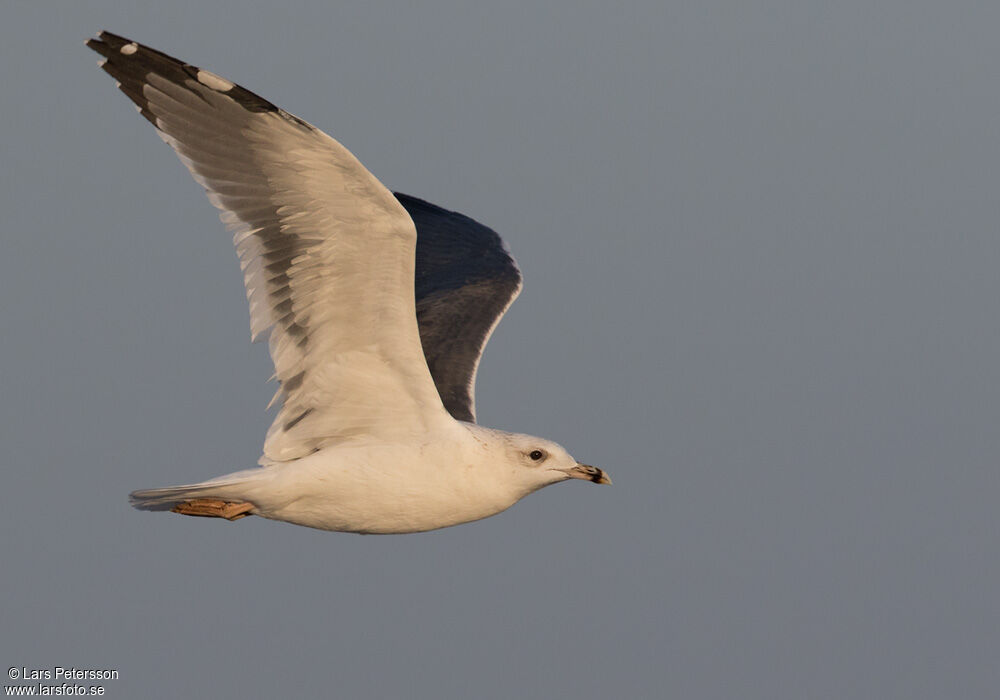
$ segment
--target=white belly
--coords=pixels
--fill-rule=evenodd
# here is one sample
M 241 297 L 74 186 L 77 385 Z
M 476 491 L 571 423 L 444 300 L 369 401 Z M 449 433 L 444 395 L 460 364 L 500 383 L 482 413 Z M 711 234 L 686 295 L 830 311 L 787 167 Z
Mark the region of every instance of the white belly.
M 325 530 L 378 534 L 417 532 L 442 528 L 491 516 L 509 507 L 527 493 L 516 492 L 484 452 L 476 444 L 427 446 L 415 456 L 412 447 L 332 447 L 291 463 L 267 467 L 268 476 L 248 485 L 246 497 L 256 505 L 255 515 Z

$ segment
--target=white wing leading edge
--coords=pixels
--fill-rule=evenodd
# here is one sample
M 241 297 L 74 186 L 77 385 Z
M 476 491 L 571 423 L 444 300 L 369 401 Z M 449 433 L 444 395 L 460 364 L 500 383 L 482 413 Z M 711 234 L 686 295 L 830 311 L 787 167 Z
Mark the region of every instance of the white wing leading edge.
M 450 419 L 435 388 L 420 343 L 414 302 L 414 263 L 416 232 L 412 219 L 396 199 L 349 151 L 323 132 L 229 81 L 114 34 L 104 32 L 87 44 L 107 59 L 101 64 L 201 183 L 233 234 L 244 275 L 254 338 L 270 329 L 269 346 L 280 388 L 274 399 L 284 402 L 265 440 L 264 459 L 276 461 L 294 460 L 331 443 L 369 434 L 384 439 L 424 432 Z

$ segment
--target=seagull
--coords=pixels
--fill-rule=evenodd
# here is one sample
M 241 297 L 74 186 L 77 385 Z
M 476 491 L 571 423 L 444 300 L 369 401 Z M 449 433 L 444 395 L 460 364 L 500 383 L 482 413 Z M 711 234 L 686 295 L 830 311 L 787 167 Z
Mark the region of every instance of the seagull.
M 194 484 L 134 491 L 129 500 L 136 509 L 235 520 L 251 515 L 323 530 L 369 534 L 397 534 L 434 530 L 493 516 L 544 486 L 572 479 L 611 484 L 604 470 L 579 462 L 552 440 L 481 427 L 475 420 L 474 381 L 484 345 L 521 288 L 521 273 L 497 233 L 466 216 L 387 189 L 347 149 L 324 132 L 231 81 L 126 38 L 104 31 L 86 45 L 104 57 L 99 63 L 200 183 L 232 234 L 244 277 L 254 340 L 266 336 L 279 387 L 272 402 L 280 407 L 266 437 L 258 466 Z

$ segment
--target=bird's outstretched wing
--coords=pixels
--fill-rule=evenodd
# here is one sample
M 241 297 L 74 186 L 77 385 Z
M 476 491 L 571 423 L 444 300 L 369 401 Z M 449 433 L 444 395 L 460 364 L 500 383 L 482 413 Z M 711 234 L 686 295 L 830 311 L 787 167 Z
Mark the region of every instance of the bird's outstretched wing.
M 521 276 L 517 266 L 498 235 L 491 229 L 461 214 L 444 209 L 412 196 L 396 193 L 397 198 L 414 221 L 417 231 L 416 264 L 416 310 L 421 341 L 428 366 L 444 405 L 455 419 L 475 422 L 475 377 L 482 352 L 498 322 L 521 289 Z
M 414 275 L 416 233 L 413 221 L 394 196 L 345 148 L 321 131 L 228 80 L 111 33 L 103 32 L 87 45 L 106 58 L 102 66 L 181 158 L 231 228 L 244 275 L 254 337 L 270 330 L 269 344 L 283 404 L 266 438 L 263 458 L 277 462 L 298 458 L 335 441 L 370 435 L 386 440 L 431 430 L 450 420 L 435 389 L 421 346 L 415 312 Z

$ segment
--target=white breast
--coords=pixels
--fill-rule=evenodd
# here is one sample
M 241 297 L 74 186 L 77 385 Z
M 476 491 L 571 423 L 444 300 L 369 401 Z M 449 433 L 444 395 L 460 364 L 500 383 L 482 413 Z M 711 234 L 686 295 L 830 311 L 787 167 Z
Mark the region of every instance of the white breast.
M 294 462 L 268 467 L 269 479 L 260 481 L 257 492 L 246 494 L 258 505 L 257 515 L 324 530 L 382 534 L 416 532 L 440 528 L 488 517 L 508 508 L 527 493 L 514 479 L 494 450 L 470 438 L 427 443 L 417 451 L 413 445 L 340 445 L 331 447 Z

